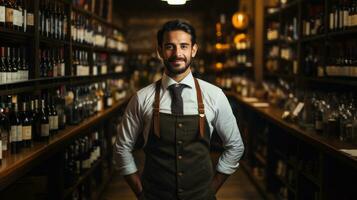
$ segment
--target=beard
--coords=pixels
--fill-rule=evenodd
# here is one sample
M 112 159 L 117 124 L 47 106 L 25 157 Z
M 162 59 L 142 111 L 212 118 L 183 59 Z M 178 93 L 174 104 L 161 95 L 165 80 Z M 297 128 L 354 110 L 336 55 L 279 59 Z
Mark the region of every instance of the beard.
M 192 62 L 192 58 L 187 59 L 186 57 L 182 58 L 179 58 L 175 56 L 173 56 L 163 61 L 166 68 L 170 74 L 174 75 L 178 75 L 184 73 L 190 66 Z M 184 66 L 179 66 L 182 64 L 174 64 L 175 61 L 182 61 L 184 62 Z

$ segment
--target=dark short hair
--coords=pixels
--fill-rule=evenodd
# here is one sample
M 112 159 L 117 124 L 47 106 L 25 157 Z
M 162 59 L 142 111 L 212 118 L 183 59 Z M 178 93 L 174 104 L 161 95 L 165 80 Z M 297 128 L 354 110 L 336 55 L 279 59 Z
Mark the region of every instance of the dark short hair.
M 196 44 L 196 35 L 194 27 L 188 23 L 180 20 L 173 20 L 165 23 L 162 27 L 157 33 L 157 39 L 158 45 L 160 48 L 163 42 L 164 33 L 167 32 L 178 30 L 181 30 L 191 35 L 191 39 L 192 45 Z

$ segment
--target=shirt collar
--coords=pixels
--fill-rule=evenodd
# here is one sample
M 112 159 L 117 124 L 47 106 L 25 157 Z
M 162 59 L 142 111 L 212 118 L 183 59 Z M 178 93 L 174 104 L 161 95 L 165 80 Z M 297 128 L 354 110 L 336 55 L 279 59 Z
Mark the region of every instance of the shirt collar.
M 184 79 L 179 82 L 177 82 L 166 74 L 167 73 L 163 73 L 162 82 L 163 89 L 165 89 L 165 90 L 170 86 L 174 84 L 183 84 L 191 88 L 195 87 L 194 86 L 194 78 L 192 74 L 192 72 L 190 72 Z

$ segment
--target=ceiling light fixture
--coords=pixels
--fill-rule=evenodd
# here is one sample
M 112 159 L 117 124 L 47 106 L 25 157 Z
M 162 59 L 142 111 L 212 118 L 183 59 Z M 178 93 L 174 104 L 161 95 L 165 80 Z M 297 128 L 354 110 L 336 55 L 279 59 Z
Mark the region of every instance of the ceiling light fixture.
M 182 5 L 187 4 L 185 3 L 189 0 L 163 0 L 161 1 L 165 1 L 170 5 Z

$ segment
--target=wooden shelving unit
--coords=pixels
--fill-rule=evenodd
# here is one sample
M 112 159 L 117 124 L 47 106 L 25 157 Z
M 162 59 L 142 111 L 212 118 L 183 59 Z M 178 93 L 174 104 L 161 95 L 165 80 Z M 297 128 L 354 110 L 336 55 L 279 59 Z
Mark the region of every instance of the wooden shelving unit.
M 329 14 L 334 4 L 339 2 L 332 0 L 319 0 L 315 1 L 297 0 L 291 0 L 285 5 L 278 7 L 276 12 L 272 13 L 268 13 L 266 8 L 265 11 L 265 30 L 267 30 L 268 25 L 273 22 L 279 23 L 279 35 L 277 39 L 273 40 L 267 40 L 265 32 L 264 43 L 264 51 L 267 52 L 271 46 L 275 45 L 279 47 L 279 55 L 280 55 L 282 47 L 288 47 L 295 51 L 297 59 L 297 66 L 298 70 L 295 82 L 303 88 L 309 87 L 316 88 L 320 87 L 324 88 L 326 84 L 330 85 L 335 84 L 340 88 L 346 87 L 350 90 L 356 88 L 355 78 L 343 77 L 337 77 L 329 76 L 325 73 L 323 77 L 307 77 L 302 73 L 305 66 L 304 63 L 306 48 L 314 44 L 320 46 L 323 52 L 321 55 L 321 65 L 325 70 L 328 63 L 329 56 L 327 50 L 332 40 L 351 41 L 355 41 L 355 36 L 357 32 L 357 27 L 335 31 L 329 30 Z M 306 10 L 310 4 L 320 4 L 323 8 L 323 13 L 324 17 L 322 22 L 323 32 L 321 33 L 310 36 L 303 36 L 303 19 L 308 11 Z M 286 42 L 281 38 L 284 32 L 282 25 L 292 20 L 294 17 L 297 21 L 297 39 L 292 42 Z M 277 59 L 278 65 L 278 70 L 282 70 L 286 63 L 282 63 L 282 59 Z M 272 73 L 267 70 L 264 65 L 264 77 L 271 77 Z M 271 59 L 266 52 L 264 55 L 264 64 L 267 60 L 271 60 Z M 283 76 L 277 72 L 277 77 L 285 79 L 289 79 L 289 77 Z M 293 68 L 290 69 L 292 75 Z
M 0 166 L 0 190 L 5 188 L 12 183 L 25 174 L 37 165 L 64 148 L 65 145 L 75 137 L 83 133 L 83 131 L 97 124 L 102 121 L 107 119 L 113 115 L 128 101 L 129 97 L 128 97 L 123 100 L 117 103 L 110 108 L 87 119 L 79 125 L 73 126 L 69 126 L 65 129 L 56 134 L 48 143 L 44 142 L 36 142 L 33 147 L 24 151 L 19 154 L 11 155 L 7 158 L 4 161 Z
M 319 200 L 339 198 L 337 197 L 343 195 L 350 197 L 355 197 L 356 192 L 349 183 L 357 178 L 357 158 L 341 151 L 341 149 L 357 149 L 357 145 L 345 142 L 342 142 L 337 139 L 324 137 L 313 131 L 306 130 L 293 123 L 282 120 L 281 117 L 283 110 L 271 105 L 266 108 L 255 107 L 253 103 L 245 101 L 242 97 L 233 92 L 226 92 L 227 96 L 236 100 L 239 106 L 234 112 L 237 112 L 239 126 L 241 130 L 246 130 L 243 138 L 247 147 L 246 151 L 251 152 L 246 155 L 243 166 L 253 181 L 266 198 L 271 195 L 276 196 L 272 199 L 281 198 L 272 194 L 278 194 L 281 187 L 285 187 L 294 194 L 290 199 L 297 199 L 312 198 L 311 196 L 317 195 Z M 263 127 L 269 127 L 266 142 L 268 148 L 266 157 L 254 150 L 256 142 L 261 140 L 262 128 L 255 127 L 258 122 Z M 284 178 L 276 174 L 278 160 L 284 161 L 287 169 L 292 169 L 294 184 L 292 185 Z M 265 172 L 265 182 L 257 181 L 252 172 L 255 167 L 263 167 Z M 311 190 L 312 185 L 315 189 Z
M 102 82 L 108 79 L 127 79 L 129 76 L 125 67 L 123 72 L 114 72 L 111 65 L 110 60 L 110 56 L 116 56 L 127 57 L 126 52 L 106 47 L 102 47 L 86 44 L 82 44 L 74 42 L 71 37 L 71 15 L 73 12 L 82 14 L 88 18 L 90 22 L 94 21 L 107 29 L 106 34 L 113 30 L 120 32 L 125 35 L 124 29 L 110 22 L 96 14 L 73 5 L 72 1 L 64 0 L 55 0 L 63 6 L 65 14 L 67 18 L 67 35 L 65 39 L 54 39 L 41 35 L 39 28 L 39 13 L 41 0 L 25 1 L 33 9 L 34 19 L 34 29 L 30 32 L 22 32 L 0 27 L 1 45 L 24 46 L 28 49 L 28 60 L 30 69 L 29 74 L 29 80 L 5 84 L 0 84 L 0 96 L 26 93 L 35 95 L 41 93 L 42 90 L 53 89 L 63 85 L 72 86 Z M 63 170 L 64 151 L 71 142 L 80 136 L 87 134 L 87 130 L 91 130 L 96 126 L 119 116 L 131 96 L 127 96 L 110 107 L 86 119 L 78 125 L 67 125 L 66 128 L 58 132 L 47 142 L 35 142 L 31 148 L 23 149 L 19 154 L 12 154 L 3 159 L 0 165 L 0 196 L 6 198 L 7 190 L 18 183 L 18 181 L 27 176 L 38 171 L 48 179 L 48 199 L 66 200 L 77 187 L 91 178 L 96 171 L 103 171 L 103 180 L 93 192 L 90 199 L 97 200 L 110 180 L 113 170 L 112 168 L 106 172 L 104 165 L 112 160 L 112 147 L 108 147 L 98 160 L 69 188 L 64 188 L 64 168 Z M 72 76 L 71 73 L 74 49 L 84 50 L 91 54 L 88 63 L 91 67 L 94 63 L 91 55 L 94 53 L 103 53 L 107 54 L 107 60 L 108 72 L 103 74 L 84 76 Z M 65 76 L 61 77 L 40 77 L 40 50 L 42 47 L 47 48 L 59 47 L 64 48 Z M 103 126 L 106 131 L 105 136 L 106 143 L 111 144 L 110 140 L 114 131 Z M 43 164 L 51 159 L 55 163 Z M 107 36 L 113 40 L 114 36 Z M 20 193 L 23 191 L 16 191 Z

